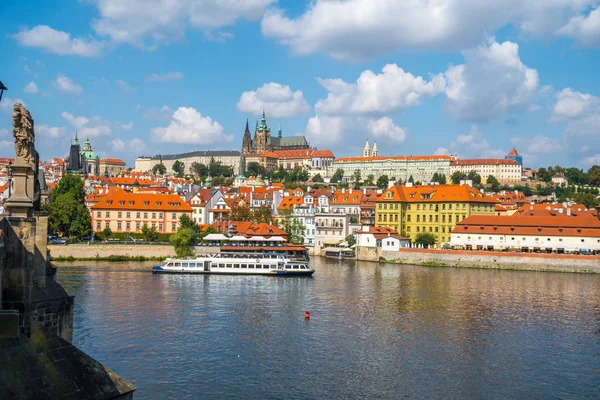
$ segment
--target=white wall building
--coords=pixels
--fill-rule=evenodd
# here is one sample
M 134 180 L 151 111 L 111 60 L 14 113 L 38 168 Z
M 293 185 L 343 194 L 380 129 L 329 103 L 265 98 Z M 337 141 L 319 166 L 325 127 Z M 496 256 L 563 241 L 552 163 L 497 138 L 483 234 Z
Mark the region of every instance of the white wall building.
M 356 246 L 361 247 L 380 248 L 384 251 L 397 251 L 401 248 L 405 248 L 410 247 L 410 239 L 401 236 L 393 229 L 386 227 L 380 227 L 362 226 L 356 233 Z
M 487 182 L 487 178 L 491 175 L 495 177 L 500 183 L 517 183 L 521 182 L 522 176 L 522 165 L 511 159 L 455 159 L 450 166 L 450 175 L 458 171 L 467 174 L 472 171 L 474 171 L 480 175 L 484 184 Z
M 190 166 L 195 162 L 208 166 L 212 158 L 223 165 L 232 167 L 234 175 L 241 174 L 240 169 L 241 153 L 238 151 L 229 150 L 225 151 L 197 151 L 173 155 L 158 155 L 151 157 L 142 156 L 135 159 L 135 171 L 142 172 L 146 172 L 151 171 L 156 164 L 162 164 L 166 167 L 167 173 L 173 173 L 173 164 L 177 161 L 184 163 L 185 173 L 189 173 Z

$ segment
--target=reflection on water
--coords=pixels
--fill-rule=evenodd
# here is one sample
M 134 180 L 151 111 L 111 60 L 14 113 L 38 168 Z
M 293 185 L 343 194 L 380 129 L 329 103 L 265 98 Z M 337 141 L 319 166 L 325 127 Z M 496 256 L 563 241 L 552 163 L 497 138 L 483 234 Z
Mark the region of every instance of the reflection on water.
M 89 266 L 66 265 L 58 270 L 59 280 L 76 298 L 74 344 L 138 385 L 137 399 L 190 398 L 465 398 L 543 398 L 600 397 L 600 276 L 592 275 L 413 267 L 316 259 L 314 278 L 280 278 L 253 276 L 181 276 L 149 274 L 150 264 L 93 263 Z M 310 322 L 304 320 L 304 310 L 311 310 Z

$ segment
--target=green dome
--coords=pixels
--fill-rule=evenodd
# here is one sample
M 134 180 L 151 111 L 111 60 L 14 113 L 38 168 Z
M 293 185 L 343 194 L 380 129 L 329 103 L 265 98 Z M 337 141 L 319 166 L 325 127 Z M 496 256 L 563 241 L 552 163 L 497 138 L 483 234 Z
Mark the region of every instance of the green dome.
M 81 158 L 84 159 L 92 160 L 94 159 L 98 159 L 99 157 L 95 152 L 90 150 L 91 151 L 85 151 L 81 152 Z

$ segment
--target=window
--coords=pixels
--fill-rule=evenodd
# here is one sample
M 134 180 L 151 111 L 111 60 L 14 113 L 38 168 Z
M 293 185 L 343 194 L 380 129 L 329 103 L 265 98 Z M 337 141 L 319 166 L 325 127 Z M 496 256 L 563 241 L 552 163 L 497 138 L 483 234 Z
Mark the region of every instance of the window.
M 141 226 L 140 222 L 137 222 L 136 225 L 136 231 L 139 231 L 140 229 L 140 224 Z
M 99 230 L 101 229 L 101 223 L 99 220 L 96 225 L 96 229 Z
M 420 204 L 417 204 L 417 210 L 420 210 Z
M 147 219 L 148 217 L 148 213 L 146 212 L 144 212 L 144 219 Z
M 126 212 L 126 218 L 130 218 L 130 212 Z
M 174 222 L 172 225 L 172 231 L 175 232 L 176 230 L 176 225 Z
M 159 223 L 158 228 L 161 233 L 163 230 L 163 223 Z
M 120 230 L 122 229 L 122 223 L 119 221 L 117 224 L 117 229 Z
M 139 218 L 141 217 L 141 213 L 140 212 L 136 212 L 136 218 L 140 219 Z
M 122 218 L 122 212 L 118 212 L 117 218 L 118 216 L 118 218 Z
M 130 222 L 126 222 L 126 230 L 129 231 L 130 231 Z
M 411 222 L 411 216 L 410 213 L 407 217 L 407 222 Z
M 100 218 L 101 218 L 101 211 L 98 211 L 97 213 L 97 217 Z
M 416 215 L 416 222 L 420 222 L 420 215 Z
M 173 213 L 172 215 L 172 219 L 175 219 L 173 220 L 177 219 L 176 213 Z
M 159 214 L 159 218 L 162 219 L 163 218 L 163 214 L 161 211 Z
M 108 211 L 105 212 L 105 217 L 108 218 L 110 217 L 110 212 Z
M 152 214 L 152 218 L 155 219 L 156 219 L 156 214 L 154 211 Z
M 452 210 L 452 204 L 449 204 L 448 207 L 449 210 Z

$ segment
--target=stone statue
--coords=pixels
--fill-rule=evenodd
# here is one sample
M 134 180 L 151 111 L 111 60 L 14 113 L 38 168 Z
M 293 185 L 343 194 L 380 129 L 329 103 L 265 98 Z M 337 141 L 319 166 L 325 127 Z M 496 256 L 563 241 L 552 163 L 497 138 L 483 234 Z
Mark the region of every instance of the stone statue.
M 13 135 L 15 139 L 15 148 L 16 154 L 15 159 L 15 163 L 23 163 L 30 164 L 34 169 L 35 167 L 36 157 L 34 144 L 35 140 L 34 127 L 34 123 L 28 110 L 20 103 L 14 103 L 13 122 Z

